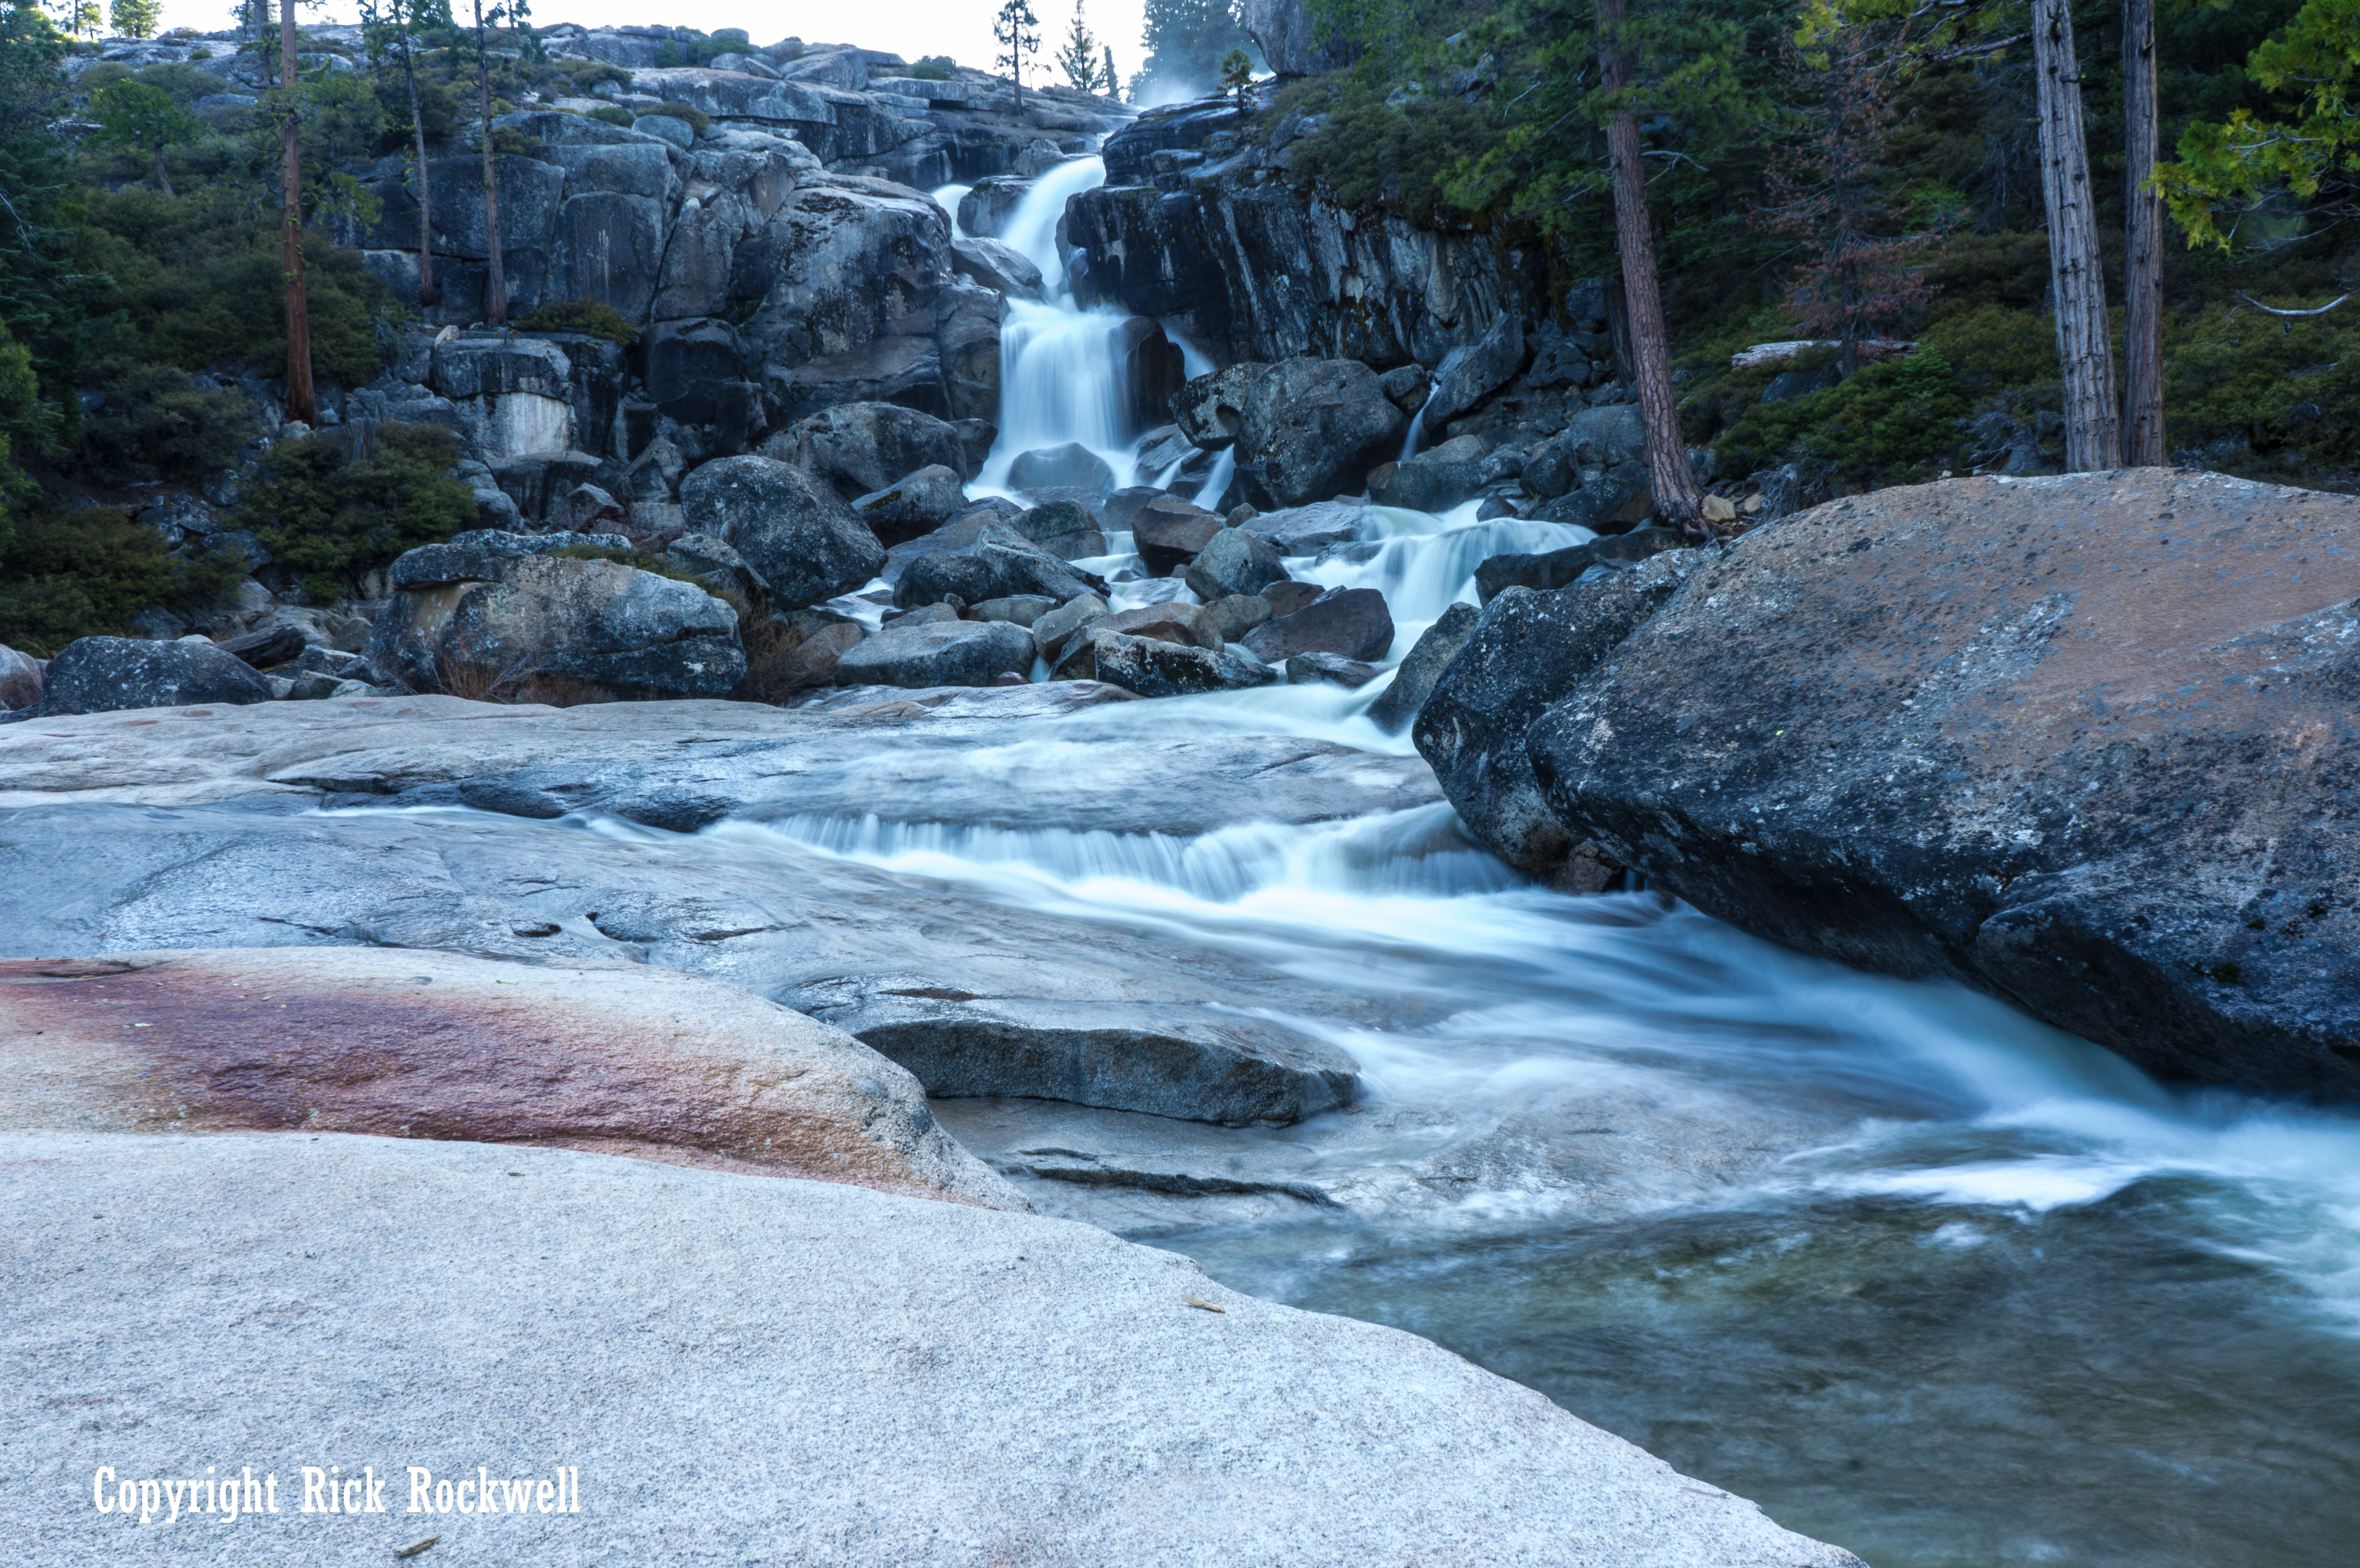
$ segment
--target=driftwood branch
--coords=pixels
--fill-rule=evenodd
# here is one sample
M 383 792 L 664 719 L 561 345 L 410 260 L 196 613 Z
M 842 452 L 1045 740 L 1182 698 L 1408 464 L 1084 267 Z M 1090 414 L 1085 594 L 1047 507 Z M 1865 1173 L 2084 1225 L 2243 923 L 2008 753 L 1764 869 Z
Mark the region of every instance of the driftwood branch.
M 2296 318 L 2318 316 L 2332 310 L 2355 297 L 2352 292 L 2346 292 L 2325 305 L 2310 309 L 2289 310 L 2271 307 L 2262 303 L 2248 294 L 2241 292 L 2238 297 L 2246 303 L 2270 315 L 2282 318 Z

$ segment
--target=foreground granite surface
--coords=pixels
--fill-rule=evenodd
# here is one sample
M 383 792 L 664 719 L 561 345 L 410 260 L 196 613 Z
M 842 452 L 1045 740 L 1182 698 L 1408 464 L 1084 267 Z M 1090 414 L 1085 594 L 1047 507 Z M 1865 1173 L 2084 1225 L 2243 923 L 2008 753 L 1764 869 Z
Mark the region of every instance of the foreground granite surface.
M 1192 1263 L 1080 1225 L 817 1183 L 689 1170 L 582 1153 L 332 1135 L 123 1135 L 0 1137 L 0 1203 L 14 1220 L 0 1251 L 5 1388 L 0 1438 L 16 1460 L 0 1521 L 20 1561 L 63 1564 L 377 1562 L 432 1535 L 433 1563 L 793 1563 L 972 1564 L 1381 1564 L 1849 1565 L 1856 1562 L 1428 1343 L 1395 1331 L 1264 1303 L 1211 1284 Z M 276 1474 L 278 1510 L 236 1519 L 97 1511 L 93 1482 L 198 1477 Z M 578 1476 L 579 1512 L 498 1511 L 409 1513 L 410 1465 L 453 1483 Z M 302 1512 L 302 1465 L 382 1480 L 385 1513 Z

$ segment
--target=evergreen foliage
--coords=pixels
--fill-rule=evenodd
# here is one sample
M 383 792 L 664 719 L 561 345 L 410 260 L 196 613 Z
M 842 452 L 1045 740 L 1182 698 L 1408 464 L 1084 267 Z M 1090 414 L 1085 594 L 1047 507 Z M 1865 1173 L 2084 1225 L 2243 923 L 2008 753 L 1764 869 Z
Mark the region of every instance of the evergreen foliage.
M 1027 0 L 1003 0 L 994 22 L 994 37 L 1002 50 L 994 62 L 1004 69 L 1015 91 L 1016 102 L 1021 105 L 1022 98 L 1022 75 L 1025 64 L 1039 46 L 1038 20 Z
M 1144 0 L 1142 41 L 1146 58 L 1131 86 L 1134 101 L 1209 93 L 1216 87 L 1222 60 L 1231 49 L 1243 49 L 1258 62 L 1259 54 L 1246 30 L 1234 0 Z
M 461 453 L 456 439 L 438 428 L 382 424 L 374 428 L 367 449 L 353 455 L 340 433 L 325 432 L 279 442 L 260 461 L 228 519 L 232 527 L 253 530 L 279 566 L 301 575 L 307 594 L 324 601 L 356 592 L 362 578 L 408 550 L 440 541 L 474 524 L 477 511 L 470 489 L 445 475 Z
M 161 7 L 158 0 L 112 0 L 110 10 L 110 24 L 117 36 L 144 40 L 154 36 L 160 19 Z
M 586 299 L 574 299 L 542 305 L 516 322 L 521 332 L 574 332 L 599 337 L 625 346 L 636 339 L 639 331 L 622 314 L 606 302 Z
M 1068 85 L 1079 91 L 1091 91 L 1098 80 L 1100 63 L 1098 42 L 1087 28 L 1082 5 L 1077 3 L 1069 27 L 1065 42 L 1054 57 L 1054 63 L 1065 73 Z
M 53 504 L 37 507 L 20 518 L 0 550 L 0 643 L 37 657 L 50 657 L 79 637 L 119 634 L 131 617 L 154 605 L 184 606 L 204 602 L 225 589 L 238 574 L 214 561 L 173 556 L 155 530 L 137 522 L 121 506 L 102 506 L 69 511 Z

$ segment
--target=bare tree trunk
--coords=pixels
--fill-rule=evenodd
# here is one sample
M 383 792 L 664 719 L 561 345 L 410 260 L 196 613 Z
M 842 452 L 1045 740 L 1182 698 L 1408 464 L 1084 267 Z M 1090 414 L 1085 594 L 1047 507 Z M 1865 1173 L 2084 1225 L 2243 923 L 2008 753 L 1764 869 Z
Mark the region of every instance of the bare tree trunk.
M 507 304 L 505 295 L 504 250 L 497 207 L 486 38 L 483 23 L 482 0 L 475 0 L 475 38 L 481 125 L 481 143 L 488 268 L 486 289 L 486 321 L 496 327 L 505 323 Z
M 301 177 L 299 115 L 297 103 L 298 69 L 295 0 L 280 0 L 280 90 L 286 96 L 282 133 L 283 262 L 287 355 L 287 412 L 290 419 L 311 424 L 317 421 L 301 244 Z
M 176 198 L 176 193 L 169 179 L 163 157 L 163 144 L 159 141 L 153 149 L 154 176 L 159 191 L 169 198 Z
M 2124 462 L 2126 466 L 2162 466 L 2168 463 L 2164 419 L 2160 286 L 2165 208 L 2159 192 L 2141 188 L 2150 181 L 2159 148 L 2154 0 L 2125 0 L 2123 15 L 2127 188 L 2124 428 Z
M 439 300 L 439 289 L 434 280 L 430 178 L 427 147 L 422 121 L 422 111 L 415 74 L 411 41 L 406 32 L 399 40 L 409 100 L 412 116 L 419 179 L 420 237 L 420 280 L 419 301 L 421 308 L 434 306 Z M 410 25 L 410 17 L 404 16 L 404 27 Z
M 2057 338 L 2063 381 L 2068 470 L 2080 472 L 2111 469 L 2121 463 L 2120 415 L 2090 177 L 2080 85 L 2068 0 L 2031 0 L 2044 198 L 2051 263 Z
M 1660 519 L 1689 532 L 1701 529 L 1701 492 L 1687 460 L 1669 365 L 1668 334 L 1662 309 L 1639 137 L 1634 116 L 1625 111 L 1605 129 L 1614 184 L 1614 204 L 1633 366 L 1642 410 L 1655 513 Z M 1611 93 L 1628 84 L 1628 60 L 1616 46 L 1614 36 L 1625 16 L 1625 0 L 1597 0 L 1602 84 Z

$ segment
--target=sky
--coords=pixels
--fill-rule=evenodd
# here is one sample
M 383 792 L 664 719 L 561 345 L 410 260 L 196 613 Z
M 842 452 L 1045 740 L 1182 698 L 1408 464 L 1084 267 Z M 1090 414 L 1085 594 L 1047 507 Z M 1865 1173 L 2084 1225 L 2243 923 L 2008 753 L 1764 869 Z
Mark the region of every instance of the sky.
M 913 60 L 925 54 L 948 54 L 960 63 L 989 69 L 998 49 L 991 37 L 993 0 L 868 0 L 858 5 L 764 5 L 735 0 L 532 0 L 532 20 L 540 26 L 570 21 L 591 27 L 661 22 L 711 32 L 723 27 L 741 27 L 760 46 L 789 36 L 889 50 Z M 1127 81 L 1141 66 L 1142 0 L 1083 0 L 1086 22 L 1100 42 L 1114 48 L 1119 73 Z M 191 27 L 209 31 L 230 26 L 232 0 L 163 0 L 163 27 Z M 1053 69 L 1049 57 L 1062 45 L 1073 15 L 1073 0 L 1031 0 L 1043 34 L 1037 71 L 1044 76 Z M 327 0 L 326 4 L 299 7 L 303 22 L 355 20 L 353 0 Z M 468 0 L 453 0 L 453 12 L 464 12 Z

